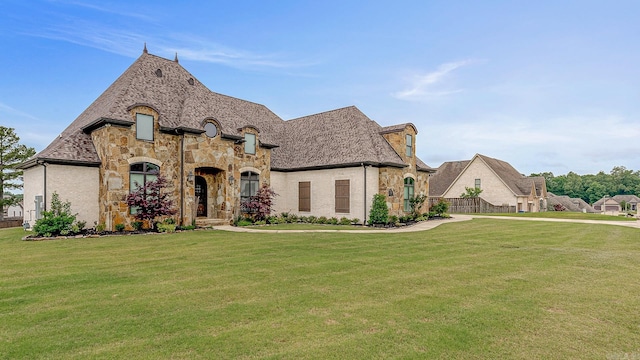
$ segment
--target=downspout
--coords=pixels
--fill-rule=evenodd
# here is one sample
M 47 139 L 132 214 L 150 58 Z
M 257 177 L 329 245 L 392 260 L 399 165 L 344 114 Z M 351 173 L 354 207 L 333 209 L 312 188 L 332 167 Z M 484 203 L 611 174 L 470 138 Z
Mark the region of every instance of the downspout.
M 180 175 L 181 173 L 180 180 L 180 218 L 179 225 L 182 226 L 184 225 L 184 191 L 185 193 L 184 184 L 184 131 L 181 135 L 180 146 Z M 178 132 L 178 130 L 175 131 Z
M 364 204 L 363 208 L 364 210 L 363 225 L 366 225 L 367 213 L 367 208 L 366 210 L 367 202 L 367 175 L 366 166 L 363 162 L 362 164 L 364 171 L 363 170 L 364 176 Z
M 44 205 L 43 207 L 43 211 L 47 211 L 47 166 L 46 162 L 43 161 L 39 163 L 43 166 L 44 170 L 43 175 L 44 175 L 43 186 L 44 187 L 43 192 L 43 196 L 44 200 L 43 201 Z

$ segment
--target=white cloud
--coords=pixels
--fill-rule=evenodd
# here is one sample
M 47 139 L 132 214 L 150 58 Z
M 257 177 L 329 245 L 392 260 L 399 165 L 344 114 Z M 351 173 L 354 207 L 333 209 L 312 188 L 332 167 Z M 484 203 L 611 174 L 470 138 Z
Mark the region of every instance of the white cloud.
M 450 89 L 448 84 L 444 84 L 446 79 L 451 73 L 460 68 L 476 62 L 473 60 L 464 60 L 462 61 L 452 62 L 441 64 L 435 71 L 424 74 L 417 74 L 412 76 L 409 80 L 410 83 L 406 89 L 392 94 L 395 97 L 402 100 L 418 101 L 423 100 L 428 100 L 433 98 L 445 96 L 456 93 L 461 92 L 463 89 Z

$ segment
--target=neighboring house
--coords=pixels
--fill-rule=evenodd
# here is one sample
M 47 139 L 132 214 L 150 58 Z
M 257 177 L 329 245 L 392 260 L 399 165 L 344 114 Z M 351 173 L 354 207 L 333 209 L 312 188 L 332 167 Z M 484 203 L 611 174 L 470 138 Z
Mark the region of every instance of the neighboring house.
M 616 195 L 612 197 L 604 197 L 593 204 L 593 208 L 598 211 L 608 211 L 619 212 L 627 210 L 636 211 L 640 202 L 640 198 L 635 195 Z M 626 204 L 624 208 L 622 207 L 623 203 Z
M 441 165 L 430 179 L 429 192 L 429 198 L 458 198 L 465 192 L 465 188 L 472 188 L 476 187 L 482 189 L 481 198 L 490 203 L 497 206 L 504 205 L 515 206 L 517 211 L 536 212 L 545 211 L 547 207 L 547 193 L 545 179 L 541 177 L 526 177 L 513 168 L 509 163 L 483 155 L 477 154 L 470 160 L 446 162 Z
M 564 195 L 558 196 L 548 191 L 548 201 L 549 207 L 553 207 L 557 205 L 561 205 L 567 211 L 593 213 L 597 212 L 594 208 L 581 198 L 571 198 Z
M 284 121 L 263 105 L 212 92 L 179 64 L 177 57 L 173 61 L 149 54 L 145 47 L 143 54 L 46 148 L 23 164 L 26 213 L 34 212 L 33 218 L 25 216 L 25 221 L 33 222 L 50 204 L 51 194 L 57 191 L 62 201 L 70 201 L 73 213 L 88 224 L 103 224 L 110 230 L 117 224 L 129 225 L 134 220 L 124 198 L 140 183 L 154 179 L 158 172 L 170 180 L 169 190 L 178 210 L 175 219 L 181 224 L 227 223 L 241 212 L 241 201 L 256 193 L 262 184 L 269 184 L 278 195 L 275 199 L 275 211 L 318 216 L 366 219 L 374 193 L 385 194 L 391 214 L 406 214 L 409 195 L 428 194 L 429 173 L 435 172 L 416 157 L 416 127 L 410 123 L 382 127 L 352 106 L 288 121 Z
M 3 214 L 4 218 L 19 218 L 23 217 L 23 206 L 22 201 L 19 203 L 7 206 L 5 206 L 3 210 Z M 8 195 L 4 195 L 3 194 L 4 198 L 8 198 L 10 196 Z

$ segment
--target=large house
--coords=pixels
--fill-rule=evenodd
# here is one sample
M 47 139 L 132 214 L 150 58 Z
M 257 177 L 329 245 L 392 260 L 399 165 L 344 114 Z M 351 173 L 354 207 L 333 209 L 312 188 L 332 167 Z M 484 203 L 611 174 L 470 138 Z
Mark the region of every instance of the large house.
M 134 219 L 124 197 L 139 184 L 155 179 L 158 172 L 170 180 L 169 190 L 178 210 L 175 218 L 179 224 L 206 224 L 227 223 L 241 213 L 243 200 L 255 194 L 261 184 L 268 184 L 276 193 L 275 212 L 366 220 L 374 193 L 385 194 L 391 214 L 401 215 L 408 211 L 408 197 L 428 193 L 429 174 L 435 171 L 416 157 L 416 127 L 411 123 L 382 127 L 353 106 L 286 121 L 262 105 L 212 92 L 180 65 L 177 58 L 170 60 L 147 53 L 146 45 L 142 55 L 47 147 L 23 164 L 24 176 L 25 222 L 32 224 L 50 204 L 52 192 L 58 193 L 61 200 L 70 202 L 79 219 L 90 224 L 104 224 L 107 230 L 118 224 L 129 226 Z
M 459 198 L 466 192 L 466 188 L 478 188 L 482 190 L 480 197 L 489 203 L 498 206 L 507 205 L 513 207 L 519 212 L 534 212 L 545 211 L 547 207 L 547 197 L 546 183 L 544 177 L 528 177 L 523 175 L 507 162 L 479 154 L 476 154 L 471 160 L 444 162 L 430 179 L 429 192 L 429 198 Z
M 607 211 L 618 212 L 630 210 L 631 211 L 637 211 L 638 207 L 638 204 L 640 204 L 640 198 L 635 195 L 616 195 L 612 197 L 607 196 L 600 199 L 593 204 L 593 208 L 598 211 L 603 212 Z

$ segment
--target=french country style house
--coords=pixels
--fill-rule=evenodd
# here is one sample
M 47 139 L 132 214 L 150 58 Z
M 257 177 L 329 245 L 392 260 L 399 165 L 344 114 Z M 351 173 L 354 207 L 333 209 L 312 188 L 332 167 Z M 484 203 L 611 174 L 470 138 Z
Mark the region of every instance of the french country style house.
M 262 184 L 268 184 L 278 195 L 275 199 L 275 212 L 289 212 L 297 214 L 366 220 L 374 193 L 385 194 L 391 214 L 402 215 L 408 211 L 408 197 L 428 193 L 429 175 L 435 171 L 416 157 L 417 128 L 411 123 L 382 127 L 353 106 L 285 121 L 263 105 L 212 92 L 180 65 L 177 58 L 169 60 L 148 53 L 146 45 L 142 55 L 47 147 L 20 166 L 24 169 L 24 221 L 32 225 L 50 205 L 51 196 L 55 191 L 63 201 L 69 201 L 78 218 L 89 225 L 102 224 L 110 231 L 119 223 L 130 228 L 134 217 L 124 198 L 139 184 L 155 179 L 158 173 L 170 180 L 168 188 L 176 205 L 175 221 L 179 224 L 227 224 L 242 211 L 241 201 L 255 194 Z

